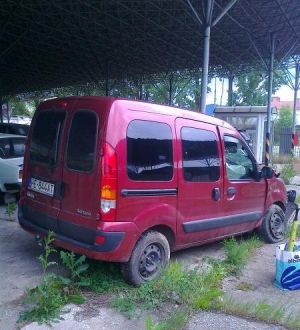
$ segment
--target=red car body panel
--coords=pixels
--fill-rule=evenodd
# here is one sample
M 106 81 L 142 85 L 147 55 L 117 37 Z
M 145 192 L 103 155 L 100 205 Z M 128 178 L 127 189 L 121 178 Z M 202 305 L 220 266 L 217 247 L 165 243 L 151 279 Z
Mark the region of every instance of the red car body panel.
M 24 161 L 23 184 L 20 202 L 19 221 L 23 228 L 36 235 L 46 235 L 49 229 L 56 233 L 55 244 L 66 249 L 100 260 L 123 262 L 128 261 L 136 243 L 143 233 L 152 228 L 163 232 L 169 240 L 172 251 L 220 239 L 227 236 L 249 231 L 259 226 L 267 209 L 275 203 L 284 208 L 286 201 L 286 193 L 284 185 L 278 178 L 232 182 L 227 178 L 224 155 L 223 135 L 229 135 L 241 139 L 240 134 L 227 123 L 212 117 L 175 108 L 147 103 L 103 97 L 73 97 L 71 98 L 49 100 L 40 105 L 34 117 L 30 131 Z M 169 126 L 172 135 L 173 177 L 167 181 L 142 181 L 130 179 L 127 172 L 127 130 L 129 123 L 135 120 L 163 123 Z M 220 163 L 220 178 L 213 182 L 189 182 L 184 179 L 181 134 L 182 127 L 191 127 L 213 132 L 216 139 Z M 69 169 L 66 162 L 66 151 L 74 114 L 81 111 L 89 112 L 95 116 L 97 122 L 96 145 L 94 164 L 92 170 L 84 173 Z M 60 127 L 60 135 L 56 165 L 42 164 L 30 161 L 30 152 L 32 135 L 39 113 L 53 111 L 66 114 Z M 113 148 L 116 156 L 117 168 L 117 183 L 115 216 L 114 221 L 104 221 L 103 215 L 100 211 L 102 167 L 102 146 L 104 142 Z M 30 178 L 37 178 L 54 184 L 55 188 L 54 196 L 49 196 L 29 189 Z M 216 190 L 219 195 L 217 200 L 212 199 L 212 195 Z

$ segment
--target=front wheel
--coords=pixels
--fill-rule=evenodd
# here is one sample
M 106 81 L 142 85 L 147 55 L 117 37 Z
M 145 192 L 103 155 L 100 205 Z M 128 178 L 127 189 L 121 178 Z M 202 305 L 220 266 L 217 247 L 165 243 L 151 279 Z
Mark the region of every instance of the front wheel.
M 277 205 L 273 204 L 267 212 L 260 227 L 259 227 L 258 231 L 260 235 L 266 242 L 271 243 L 276 243 L 281 241 L 285 238 L 286 230 L 285 214 L 281 207 Z
M 137 243 L 132 253 L 130 260 L 126 263 L 121 264 L 121 269 L 124 280 L 128 283 L 133 285 L 138 286 L 144 283 L 152 280 L 161 274 L 162 271 L 168 262 L 170 257 L 170 247 L 167 238 L 162 234 L 158 232 L 153 231 L 149 231 L 142 236 Z

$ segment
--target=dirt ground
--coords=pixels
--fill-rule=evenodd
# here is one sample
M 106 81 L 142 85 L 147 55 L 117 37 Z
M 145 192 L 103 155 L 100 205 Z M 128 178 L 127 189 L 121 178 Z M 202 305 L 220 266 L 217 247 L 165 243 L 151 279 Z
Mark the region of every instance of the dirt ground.
M 42 250 L 37 244 L 32 236 L 21 229 L 16 221 L 8 221 L 4 208 L 0 206 L 0 329 L 10 330 L 17 328 L 16 321 L 21 310 L 25 290 L 35 286 L 41 279 L 41 269 L 37 257 L 41 254 Z M 273 304 L 287 306 L 295 313 L 300 314 L 300 291 L 293 291 L 283 292 L 274 287 L 273 282 L 275 271 L 275 245 L 266 245 L 258 249 L 250 259 L 240 278 L 227 278 L 224 283 L 224 291 L 238 301 L 245 302 L 253 301 L 258 302 L 264 301 Z M 122 329 L 135 330 L 144 329 L 146 314 L 138 320 L 128 320 L 116 311 L 109 308 L 102 302 L 91 302 L 81 306 L 70 306 L 70 312 L 64 316 L 66 320 L 54 325 L 53 329 L 101 329 L 105 330 Z M 186 329 L 235 329 L 233 324 L 244 324 L 242 329 L 284 329 L 281 327 L 277 327 L 240 319 L 217 313 L 214 318 L 208 313 L 200 313 L 191 320 Z M 223 254 L 222 243 L 215 243 L 174 253 L 171 258 L 183 261 L 190 267 L 201 264 L 203 257 L 208 256 L 222 258 Z M 49 329 L 45 326 L 41 327 L 34 323 L 23 328 L 24 330 L 43 329 Z M 240 291 L 237 287 L 240 282 L 249 284 L 250 290 L 246 291 Z

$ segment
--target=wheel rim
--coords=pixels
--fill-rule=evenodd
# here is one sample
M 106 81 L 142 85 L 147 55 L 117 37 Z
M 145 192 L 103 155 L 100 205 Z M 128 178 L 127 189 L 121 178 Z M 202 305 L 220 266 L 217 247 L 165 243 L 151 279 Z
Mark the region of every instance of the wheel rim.
M 144 280 L 149 280 L 158 274 L 158 273 L 162 267 L 163 259 L 163 252 L 162 248 L 159 244 L 155 243 L 148 245 L 143 252 L 140 259 L 139 268 L 139 272 L 142 278 L 146 279 Z
M 275 238 L 280 239 L 284 236 L 285 228 L 284 219 L 282 219 L 278 213 L 273 213 L 270 220 L 270 228 L 272 233 Z

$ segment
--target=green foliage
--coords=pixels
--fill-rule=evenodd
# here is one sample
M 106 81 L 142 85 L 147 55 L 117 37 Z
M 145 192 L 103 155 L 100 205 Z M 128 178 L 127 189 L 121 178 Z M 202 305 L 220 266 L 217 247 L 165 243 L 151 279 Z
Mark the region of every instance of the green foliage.
M 256 105 L 258 106 L 267 104 L 267 88 L 268 80 L 266 75 L 262 75 L 260 71 L 253 71 L 238 76 L 234 79 L 234 83 L 237 89 L 233 93 L 233 105 L 249 105 L 253 106 Z M 273 83 L 273 93 L 275 93 L 280 87 L 283 83 L 283 79 L 284 75 L 282 71 L 276 71 L 274 76 Z
M 225 297 L 224 300 L 223 305 L 221 310 L 226 313 L 236 315 L 244 316 L 254 318 L 261 321 L 264 321 L 275 324 L 280 324 L 291 329 L 300 330 L 300 319 L 299 315 L 291 314 L 289 311 L 289 306 L 274 304 L 269 304 L 264 301 L 258 302 L 249 302 L 245 303 L 240 301 L 236 301 L 231 297 Z
M 112 263 L 96 261 L 91 260 L 89 264 L 89 268 L 87 270 L 82 276 L 82 280 L 88 282 L 88 286 L 91 291 L 98 293 L 117 292 L 125 288 L 125 289 L 130 287 L 124 281 L 121 274 L 119 265 L 115 263 Z
M 19 322 L 26 321 L 36 321 L 40 323 L 47 323 L 54 320 L 58 319 L 60 316 L 62 307 L 66 304 L 70 302 L 74 302 L 74 295 L 67 294 L 64 285 L 60 279 L 55 275 L 50 273 L 44 276 L 41 283 L 36 287 L 32 289 L 27 291 L 27 296 L 24 303 L 31 307 L 20 314 Z M 75 300 L 78 302 L 78 299 Z
M 61 251 L 60 256 L 62 264 L 66 267 L 69 272 L 69 277 L 65 277 L 51 273 L 46 273 L 49 267 L 58 263 L 49 261 L 50 256 L 58 251 L 51 246 L 54 240 L 54 233 L 50 231 L 44 239 L 44 254 L 39 257 L 44 273 L 41 283 L 36 287 L 27 291 L 25 302 L 29 307 L 29 308 L 20 314 L 19 322 L 26 321 L 36 321 L 40 323 L 47 323 L 59 319 L 62 312 L 62 309 L 66 304 L 71 303 L 80 304 L 84 302 L 84 298 L 80 292 L 79 288 L 88 284 L 82 280 L 83 273 L 88 269 L 88 264 L 85 263 L 87 257 L 83 256 L 76 258 L 75 253 L 65 252 Z
M 145 284 L 138 288 L 132 288 L 122 291 L 112 304 L 118 309 L 130 318 L 141 310 L 161 307 L 165 303 L 175 304 L 181 306 L 189 306 L 190 308 L 203 309 L 216 308 L 220 305 L 223 292 L 220 287 L 222 279 L 226 276 L 226 271 L 222 265 L 214 265 L 209 271 L 205 272 L 196 269 L 192 270 L 188 270 L 181 264 L 177 262 L 171 262 L 160 277 L 155 280 Z
M 86 257 L 82 255 L 76 259 L 76 255 L 72 252 L 67 252 L 61 251 L 60 254 L 60 258 L 64 266 L 68 269 L 69 273 L 69 277 L 65 278 L 66 277 L 62 277 L 64 284 L 71 285 L 71 284 L 77 286 L 87 286 L 90 284 L 86 281 L 82 280 L 82 278 L 81 278 L 83 274 L 87 270 L 89 266 L 86 262 Z
M 54 261 L 49 261 L 49 256 L 55 253 L 56 253 L 56 249 L 52 247 L 52 244 L 55 239 L 53 231 L 49 231 L 47 236 L 45 236 L 43 240 L 44 246 L 44 254 L 41 254 L 38 258 L 39 262 L 40 261 L 43 271 L 44 275 L 46 272 L 46 271 L 49 267 L 58 264 Z
M 16 203 L 13 203 L 9 202 L 6 207 L 6 211 L 5 212 L 8 216 L 9 220 L 11 221 L 13 220 L 12 217 L 17 208 Z
M 293 116 L 292 109 L 288 107 L 282 107 L 279 111 L 279 116 L 275 123 L 274 131 L 274 135 L 275 143 L 279 144 L 281 129 L 284 128 L 292 127 Z
M 293 164 L 288 164 L 284 166 L 283 167 L 280 172 L 280 177 L 284 180 L 285 184 L 290 184 L 290 180 L 296 175 L 296 173 L 294 169 Z
M 251 283 L 243 282 L 239 282 L 236 286 L 237 289 L 243 291 L 253 291 L 255 289 L 253 285 Z
M 261 241 L 257 236 L 253 236 L 246 240 L 240 239 L 242 240 L 238 241 L 234 238 L 226 239 L 224 242 L 224 246 L 226 258 L 223 262 L 229 272 L 234 275 L 239 275 L 242 270 L 251 256 L 253 250 L 263 245 Z
M 191 310 L 190 309 L 185 307 L 186 308 L 177 308 L 176 312 L 171 314 L 166 318 L 160 322 L 154 323 L 153 322 L 150 316 L 147 317 L 146 322 L 146 330 L 182 330 L 188 321 L 191 314 Z

